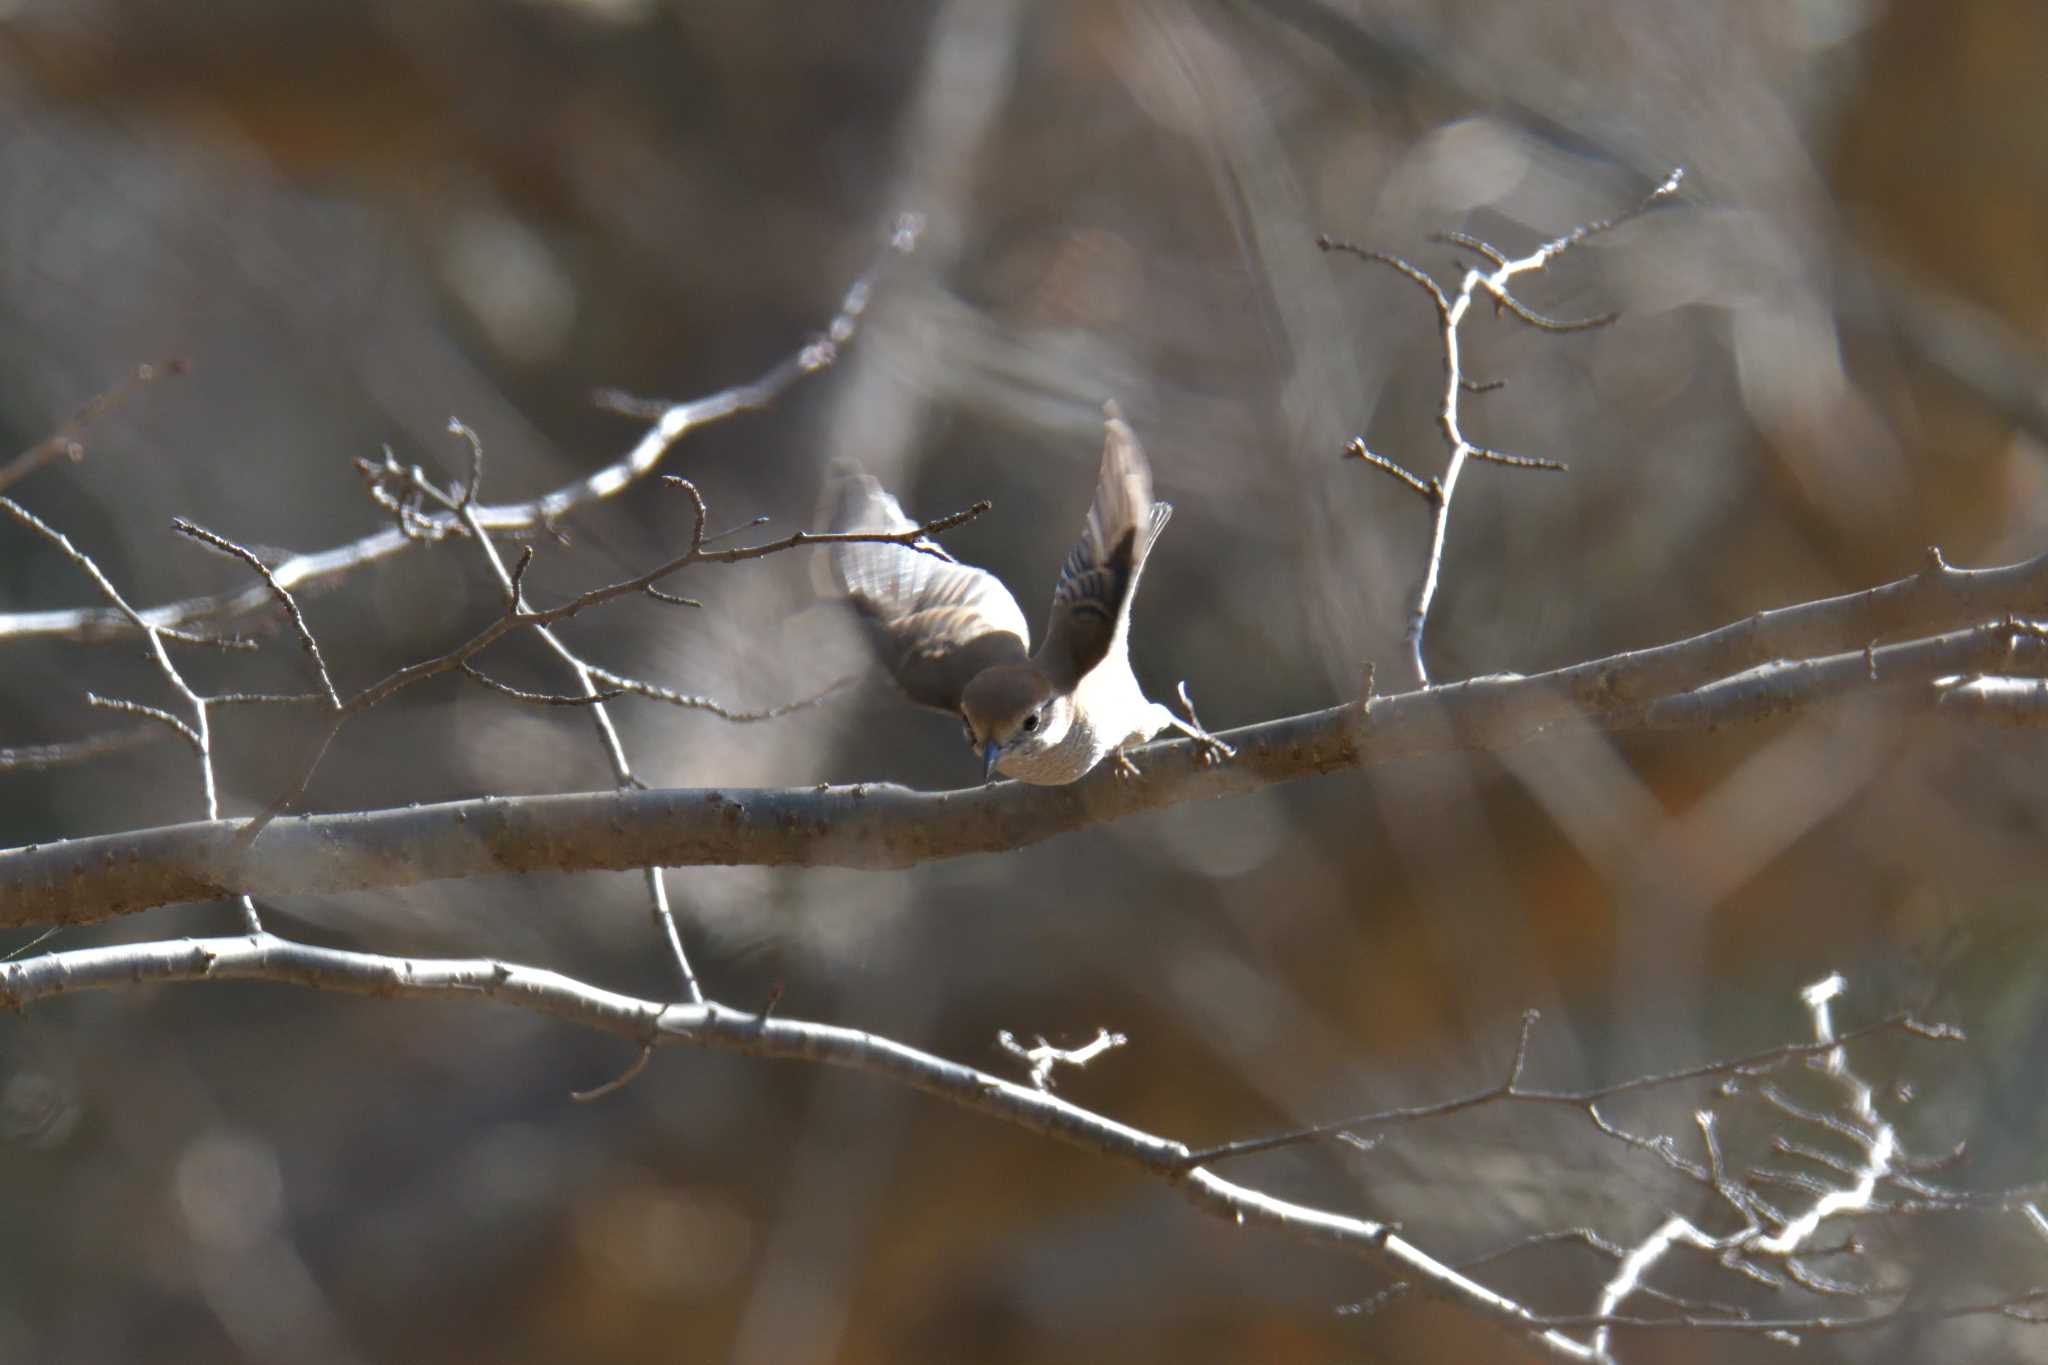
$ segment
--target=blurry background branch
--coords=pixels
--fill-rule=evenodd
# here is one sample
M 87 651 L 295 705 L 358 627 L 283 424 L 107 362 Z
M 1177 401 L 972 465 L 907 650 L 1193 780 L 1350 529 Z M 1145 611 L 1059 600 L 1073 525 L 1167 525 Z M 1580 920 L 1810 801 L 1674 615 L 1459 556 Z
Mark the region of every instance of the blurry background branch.
M 77 462 L 85 457 L 84 434 L 95 421 L 116 409 L 142 387 L 162 377 L 182 374 L 184 363 L 175 360 L 163 365 L 143 364 L 136 367 L 127 378 L 98 394 L 84 404 L 59 428 L 0 466 L 0 491 L 59 458 Z

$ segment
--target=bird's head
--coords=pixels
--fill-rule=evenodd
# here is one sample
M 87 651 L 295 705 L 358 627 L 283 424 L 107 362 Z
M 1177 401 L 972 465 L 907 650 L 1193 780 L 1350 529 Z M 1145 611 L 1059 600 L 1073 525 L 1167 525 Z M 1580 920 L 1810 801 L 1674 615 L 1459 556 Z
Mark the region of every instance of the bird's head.
M 989 780 L 1004 756 L 1037 754 L 1053 748 L 1065 739 L 1073 719 L 1072 695 L 1056 688 L 1044 672 L 1032 664 L 1002 664 L 985 670 L 971 680 L 962 694 L 961 711 L 968 741 L 983 758 L 985 780 Z

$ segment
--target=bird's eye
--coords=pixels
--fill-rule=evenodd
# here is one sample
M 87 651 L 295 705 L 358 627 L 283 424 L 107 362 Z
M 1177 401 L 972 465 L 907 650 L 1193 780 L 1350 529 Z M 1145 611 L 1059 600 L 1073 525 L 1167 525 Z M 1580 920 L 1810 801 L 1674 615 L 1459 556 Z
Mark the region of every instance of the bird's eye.
M 1022 725 L 1023 730 L 1028 733 L 1034 732 L 1039 728 L 1041 717 L 1039 713 L 1034 712 L 1025 718 Z

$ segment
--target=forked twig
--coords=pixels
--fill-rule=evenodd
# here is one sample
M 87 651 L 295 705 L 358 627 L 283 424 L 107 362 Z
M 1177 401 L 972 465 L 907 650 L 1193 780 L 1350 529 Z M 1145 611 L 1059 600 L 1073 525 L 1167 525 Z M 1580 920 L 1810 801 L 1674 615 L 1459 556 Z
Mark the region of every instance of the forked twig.
M 1609 325 L 1616 314 L 1573 320 L 1554 320 L 1527 307 L 1509 290 L 1513 277 L 1542 270 L 1560 253 L 1593 236 L 1621 225 L 1676 193 L 1684 173 L 1680 169 L 1631 210 L 1611 218 L 1584 224 L 1517 259 L 1495 247 L 1465 233 L 1447 232 L 1436 237 L 1480 255 L 1493 269 L 1467 269 L 1455 294 L 1449 293 L 1425 272 L 1399 256 L 1325 236 L 1317 238 L 1319 247 L 1391 268 L 1423 290 L 1436 309 L 1446 382 L 1437 420 L 1450 455 L 1442 476 L 1427 480 L 1371 450 L 1356 436 L 1345 446 L 1345 454 L 1368 463 L 1425 498 L 1434 509 L 1431 543 L 1406 630 L 1411 664 L 1419 685 L 1431 683 L 1423 648 L 1427 620 L 1438 589 L 1453 497 L 1466 462 L 1473 459 L 1519 468 L 1562 472 L 1566 466 L 1556 461 L 1512 454 L 1473 443 L 1464 433 L 1461 397 L 1497 386 L 1474 383 L 1464 374 L 1460 330 L 1476 297 L 1483 293 L 1522 322 L 1548 332 L 1576 332 Z

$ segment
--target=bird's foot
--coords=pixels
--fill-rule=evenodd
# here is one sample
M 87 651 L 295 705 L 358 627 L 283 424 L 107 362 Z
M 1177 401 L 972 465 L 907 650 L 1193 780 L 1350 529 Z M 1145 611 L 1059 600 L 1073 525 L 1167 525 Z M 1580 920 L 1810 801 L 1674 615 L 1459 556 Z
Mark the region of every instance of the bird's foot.
M 1111 752 L 1110 758 L 1111 770 L 1118 780 L 1131 780 L 1143 776 L 1140 769 L 1124 749 L 1119 748 Z
M 1208 731 L 1201 724 L 1184 680 L 1178 684 L 1177 693 L 1180 701 L 1187 714 L 1187 721 L 1183 722 L 1177 717 L 1171 717 L 1173 726 L 1196 743 L 1198 760 L 1204 766 L 1214 766 L 1236 756 L 1235 748 Z

